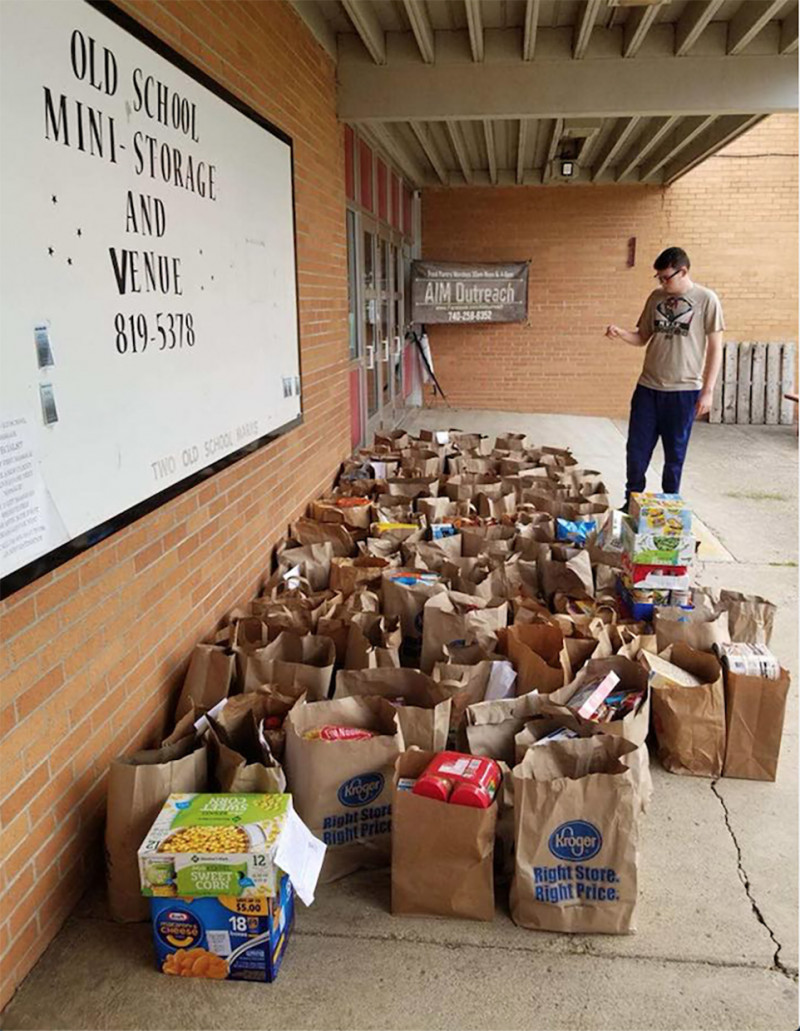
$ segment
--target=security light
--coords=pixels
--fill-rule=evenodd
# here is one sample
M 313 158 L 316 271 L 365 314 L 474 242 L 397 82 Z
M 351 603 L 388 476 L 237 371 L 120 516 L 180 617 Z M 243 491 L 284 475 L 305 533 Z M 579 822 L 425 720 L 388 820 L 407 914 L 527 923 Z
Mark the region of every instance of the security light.
M 574 173 L 574 163 L 569 160 L 565 160 L 561 162 L 561 177 L 567 178 L 572 177 Z

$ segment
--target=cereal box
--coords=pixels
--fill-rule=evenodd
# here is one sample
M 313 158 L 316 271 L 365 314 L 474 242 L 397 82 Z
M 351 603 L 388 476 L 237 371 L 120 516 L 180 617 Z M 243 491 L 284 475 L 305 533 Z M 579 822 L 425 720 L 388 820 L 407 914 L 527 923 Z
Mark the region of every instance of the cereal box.
M 294 922 L 294 896 L 289 876 L 281 875 L 274 897 L 245 898 L 232 896 L 193 898 L 151 898 L 150 904 L 157 968 L 166 974 L 206 978 L 271 982 L 277 976 Z
M 142 895 L 154 897 L 192 896 L 271 897 L 276 894 L 278 883 L 275 858 L 277 847 L 290 815 L 297 820 L 291 809 L 291 796 L 287 794 L 172 794 L 166 801 L 138 853 Z
M 630 513 L 639 532 L 651 532 L 664 536 L 679 536 L 691 534 L 692 528 L 692 513 L 679 494 L 646 493 L 632 493 L 630 501 Z

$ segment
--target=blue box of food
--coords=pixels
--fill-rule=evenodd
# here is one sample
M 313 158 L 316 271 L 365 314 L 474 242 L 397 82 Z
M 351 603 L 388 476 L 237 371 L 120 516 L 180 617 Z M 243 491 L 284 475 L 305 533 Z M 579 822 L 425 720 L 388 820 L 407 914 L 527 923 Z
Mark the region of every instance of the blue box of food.
M 150 905 L 157 966 L 162 972 L 178 976 L 266 982 L 274 981 L 281 966 L 294 921 L 294 894 L 289 877 L 283 874 L 274 897 L 244 897 L 240 896 L 151 898 Z

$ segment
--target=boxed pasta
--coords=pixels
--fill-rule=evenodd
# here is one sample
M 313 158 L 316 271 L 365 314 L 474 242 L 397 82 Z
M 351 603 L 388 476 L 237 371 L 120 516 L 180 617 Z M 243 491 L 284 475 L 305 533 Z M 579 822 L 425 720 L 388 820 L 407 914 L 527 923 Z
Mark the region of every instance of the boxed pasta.
M 177 976 L 267 982 L 274 982 L 282 962 L 294 922 L 294 895 L 290 879 L 282 874 L 274 897 L 246 898 L 229 896 L 193 898 L 151 898 L 150 904 L 157 968 L 164 973 Z
M 659 534 L 673 536 L 690 535 L 692 528 L 692 513 L 680 495 L 661 493 L 632 493 L 630 501 L 630 513 L 640 532 L 653 532 Z

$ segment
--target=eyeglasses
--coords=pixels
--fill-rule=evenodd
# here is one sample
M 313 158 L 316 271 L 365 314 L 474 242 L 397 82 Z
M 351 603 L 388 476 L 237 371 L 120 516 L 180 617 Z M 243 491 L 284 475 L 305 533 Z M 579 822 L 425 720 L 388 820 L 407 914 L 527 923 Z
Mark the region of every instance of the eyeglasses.
M 679 274 L 683 269 L 681 268 L 669 275 L 665 276 L 657 272 L 654 277 L 663 285 Z

